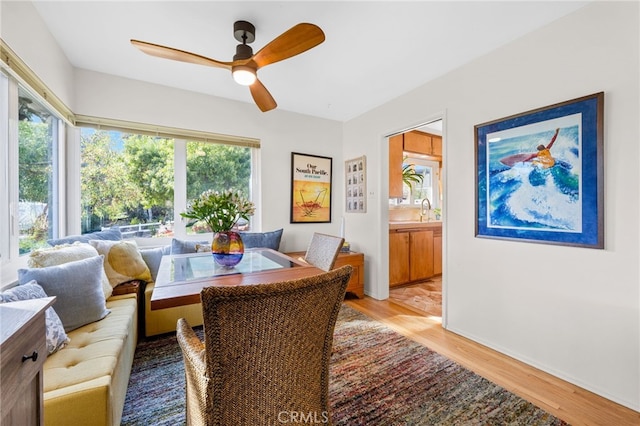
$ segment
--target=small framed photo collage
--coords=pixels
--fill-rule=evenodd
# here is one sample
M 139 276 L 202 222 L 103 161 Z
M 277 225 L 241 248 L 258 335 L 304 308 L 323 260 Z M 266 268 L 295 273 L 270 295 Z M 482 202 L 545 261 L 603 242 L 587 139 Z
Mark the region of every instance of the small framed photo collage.
M 345 177 L 346 189 L 345 194 L 346 200 L 345 207 L 347 213 L 366 213 L 366 197 L 367 193 L 366 186 L 366 156 L 362 156 L 357 158 L 345 161 Z

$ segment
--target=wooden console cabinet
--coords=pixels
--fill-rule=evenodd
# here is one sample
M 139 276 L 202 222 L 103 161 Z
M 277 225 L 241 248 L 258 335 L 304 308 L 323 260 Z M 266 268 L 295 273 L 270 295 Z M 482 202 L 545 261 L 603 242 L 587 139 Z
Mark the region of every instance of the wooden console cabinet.
M 353 267 L 353 272 L 346 290 L 346 292 L 354 295 L 359 298 L 364 298 L 364 253 L 348 252 L 340 252 L 334 265 L 334 269 L 348 264 Z M 295 258 L 304 257 L 305 253 L 304 251 L 298 252 L 285 253 L 289 256 Z
M 0 304 L 0 368 L 2 372 L 0 380 L 0 411 L 1 415 L 0 424 L 4 426 L 12 426 L 43 425 L 43 374 L 42 367 L 47 356 L 47 350 L 45 336 L 45 311 L 55 300 L 55 296 L 41 299 L 34 299 Z

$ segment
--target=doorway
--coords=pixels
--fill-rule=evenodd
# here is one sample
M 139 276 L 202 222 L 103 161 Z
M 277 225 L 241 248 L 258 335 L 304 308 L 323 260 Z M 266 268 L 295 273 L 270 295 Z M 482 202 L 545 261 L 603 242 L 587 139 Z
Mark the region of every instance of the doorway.
M 442 238 L 444 194 L 443 189 L 443 120 L 439 119 L 402 132 L 402 163 L 403 179 L 401 196 L 392 197 L 401 193 L 389 191 L 389 301 L 442 322 L 443 299 L 442 294 Z M 398 173 L 398 153 L 399 135 L 395 135 L 393 141 L 389 138 L 389 169 L 390 189 L 392 186 L 393 172 Z M 415 177 L 406 179 L 404 174 L 412 173 Z

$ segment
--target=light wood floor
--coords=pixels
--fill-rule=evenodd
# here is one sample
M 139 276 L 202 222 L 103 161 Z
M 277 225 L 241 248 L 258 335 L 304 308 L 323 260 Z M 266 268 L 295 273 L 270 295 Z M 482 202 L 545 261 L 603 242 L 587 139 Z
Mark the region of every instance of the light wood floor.
M 347 299 L 347 304 L 368 316 L 384 323 L 398 332 L 455 361 L 491 381 L 518 395 L 572 425 L 592 425 L 613 426 L 640 425 L 640 413 L 615 403 L 516 360 L 443 329 L 440 318 L 388 301 L 379 301 L 366 296 L 362 299 Z
M 432 279 L 418 283 L 390 288 L 389 295 L 389 300 L 393 302 L 401 305 L 410 309 L 417 309 L 418 313 L 434 317 L 442 317 L 442 280 L 439 276 Z

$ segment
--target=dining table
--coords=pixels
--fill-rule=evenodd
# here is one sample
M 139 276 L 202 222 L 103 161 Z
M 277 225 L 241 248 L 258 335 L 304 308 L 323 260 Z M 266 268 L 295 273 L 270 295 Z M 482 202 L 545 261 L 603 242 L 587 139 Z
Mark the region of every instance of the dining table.
M 211 286 L 231 286 L 265 284 L 297 279 L 320 274 L 325 272 L 299 258 L 291 257 L 279 251 L 267 248 L 247 248 L 240 262 L 235 267 L 227 267 L 219 265 L 215 262 L 210 252 L 180 254 L 163 256 L 160 265 L 151 298 L 150 309 L 154 310 L 200 303 L 200 294 L 203 288 Z

